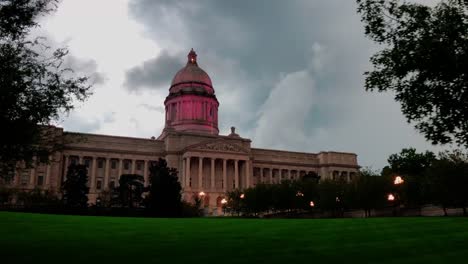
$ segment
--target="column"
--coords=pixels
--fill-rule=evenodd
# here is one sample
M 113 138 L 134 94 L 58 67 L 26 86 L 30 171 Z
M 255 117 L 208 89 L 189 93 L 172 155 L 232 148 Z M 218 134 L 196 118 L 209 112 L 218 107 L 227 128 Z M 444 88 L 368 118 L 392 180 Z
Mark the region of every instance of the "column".
M 104 185 L 104 189 L 108 189 L 109 185 L 110 169 L 110 165 L 111 159 L 107 157 L 105 160 L 106 163 L 105 166 Z
M 52 160 L 49 156 L 49 161 L 46 166 L 45 184 L 45 186 L 49 186 L 50 185 L 50 181 L 51 165 Z
M 118 176 L 117 174 L 115 186 L 118 186 L 119 184 L 120 176 L 122 175 L 123 167 L 123 159 L 121 158 L 120 157 L 119 161 Z
M 190 163 L 191 159 L 190 155 L 189 157 L 186 157 L 186 186 L 187 186 L 191 188 L 190 183 L 191 172 L 190 168 L 191 164 Z
M 131 174 L 135 174 L 135 170 L 136 160 L 134 159 L 132 159 L 132 165 L 130 166 L 132 166 L 131 170 Z
M 223 188 L 224 192 L 227 192 L 227 168 L 226 159 L 223 159 Z
M 238 160 L 235 160 L 234 163 L 234 167 L 235 183 L 235 187 L 236 189 L 239 188 L 239 175 L 238 164 Z
M 199 190 L 202 190 L 203 188 L 203 157 L 199 157 L 199 161 L 198 174 L 198 186 Z
M 90 191 L 94 192 L 95 191 L 96 179 L 96 163 L 97 159 L 96 157 L 92 157 L 91 175 Z
M 292 170 L 288 169 L 288 180 L 291 180 L 291 171 Z
M 144 185 L 147 186 L 149 185 L 148 170 L 148 161 L 146 160 L 144 160 L 144 174 L 143 172 L 144 180 Z
M 35 184 L 36 170 L 35 168 L 37 164 L 36 163 L 36 158 L 34 157 L 32 162 L 32 166 L 30 170 L 30 178 L 29 185 L 31 185 L 31 187 L 34 187 Z
M 83 156 L 79 156 L 79 164 L 83 164 Z
M 214 190 L 215 190 L 215 158 L 211 158 L 211 189 Z
M 182 176 L 181 179 L 181 186 L 182 188 L 186 187 L 185 178 L 186 180 L 186 171 L 185 167 L 186 159 L 184 158 L 182 158 L 182 168 L 181 172 Z
M 273 169 L 271 168 L 269 168 L 269 178 L 270 184 L 273 184 Z
M 245 174 L 246 184 L 245 182 L 245 187 L 248 188 L 250 187 L 250 160 L 246 160 L 245 165 L 245 169 L 246 169 Z
M 65 181 L 67 176 L 69 163 L 69 155 L 64 155 L 65 161 L 64 168 L 63 173 L 64 171 L 63 180 L 64 181 Z

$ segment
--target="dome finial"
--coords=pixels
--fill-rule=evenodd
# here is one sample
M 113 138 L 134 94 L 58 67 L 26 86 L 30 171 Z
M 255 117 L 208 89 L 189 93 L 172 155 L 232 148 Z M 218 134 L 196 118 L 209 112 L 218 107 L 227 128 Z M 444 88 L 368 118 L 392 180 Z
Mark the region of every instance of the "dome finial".
M 196 65 L 198 66 L 197 61 L 197 56 L 196 52 L 192 48 L 188 55 L 188 60 L 187 65 L 191 64 Z

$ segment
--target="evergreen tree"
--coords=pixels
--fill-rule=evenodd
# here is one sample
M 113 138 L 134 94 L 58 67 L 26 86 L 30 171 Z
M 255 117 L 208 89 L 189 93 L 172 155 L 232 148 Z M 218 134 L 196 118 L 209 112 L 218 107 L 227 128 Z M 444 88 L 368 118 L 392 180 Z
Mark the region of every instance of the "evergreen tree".
M 131 208 L 135 207 L 139 207 L 143 199 L 142 195 L 144 191 L 144 177 L 140 175 L 134 174 L 123 174 L 119 179 L 119 185 L 116 189 L 118 196 L 117 202 L 122 206 Z
M 66 179 L 62 187 L 63 196 L 62 199 L 65 205 L 72 207 L 87 207 L 88 199 L 89 188 L 87 185 L 88 179 L 87 170 L 87 166 L 83 165 L 71 164 L 68 168 Z
M 147 198 L 147 206 L 151 213 L 152 214 L 159 216 L 169 217 L 180 216 L 182 212 L 181 192 L 182 188 L 178 180 L 177 170 L 173 168 L 168 168 L 165 160 L 160 158 L 157 162 L 152 162 L 149 168 L 150 174 L 150 179 L 149 194 Z

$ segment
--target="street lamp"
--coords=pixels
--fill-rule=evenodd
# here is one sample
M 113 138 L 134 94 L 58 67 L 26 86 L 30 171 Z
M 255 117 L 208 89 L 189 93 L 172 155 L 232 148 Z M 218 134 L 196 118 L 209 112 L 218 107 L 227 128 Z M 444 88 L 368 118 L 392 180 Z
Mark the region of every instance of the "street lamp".
M 246 196 L 242 193 L 240 196 L 241 199 L 244 199 L 245 197 Z
M 396 176 L 394 180 L 394 185 L 399 185 L 404 183 L 404 181 L 402 177 L 400 176 Z
M 305 195 L 301 192 L 297 192 L 296 195 L 296 197 L 302 197 Z
M 224 216 L 226 213 L 226 209 L 227 201 L 224 197 L 221 201 L 223 213 Z
M 199 196 L 204 197 L 206 195 L 205 192 L 201 191 L 200 193 L 199 191 Z
M 310 206 L 311 207 L 315 207 L 315 203 L 312 201 L 311 200 L 309 204 Z
M 387 199 L 387 200 L 391 202 L 395 200 L 395 196 L 392 194 L 388 194 Z

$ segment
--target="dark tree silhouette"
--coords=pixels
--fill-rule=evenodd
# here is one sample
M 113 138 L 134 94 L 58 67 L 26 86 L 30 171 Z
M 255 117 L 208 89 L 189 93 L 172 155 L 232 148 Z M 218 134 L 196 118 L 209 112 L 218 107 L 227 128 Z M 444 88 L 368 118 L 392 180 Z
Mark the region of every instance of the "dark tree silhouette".
M 162 216 L 169 217 L 180 216 L 182 212 L 181 191 L 182 189 L 177 176 L 177 170 L 173 168 L 168 168 L 165 160 L 160 158 L 157 162 L 152 162 L 149 167 L 150 175 L 150 179 L 149 194 L 147 198 L 147 206 L 151 213 L 157 216 Z
M 87 170 L 87 166 L 83 165 L 71 164 L 68 168 L 66 179 L 62 187 L 62 194 L 63 192 L 62 200 L 65 205 L 71 207 L 87 207 L 88 199 L 89 188 L 87 185 L 88 179 Z
M 118 195 L 118 203 L 122 206 L 131 208 L 135 207 L 139 207 L 143 199 L 142 195 L 144 191 L 144 177 L 140 175 L 134 174 L 122 174 L 119 180 L 119 186 L 115 188 Z
M 365 25 L 365 31 L 367 36 L 384 48 L 371 58 L 374 70 L 366 73 L 366 90 L 383 92 L 390 91 L 395 95 L 395 100 L 401 104 L 402 111 L 408 121 L 414 123 L 416 128 L 429 140 L 434 144 L 458 143 L 468 148 L 468 0 L 452 0 L 442 1 L 434 7 L 427 6 L 410 1 L 390 0 L 357 0 L 359 12 Z
M 433 164 L 431 168 L 428 172 L 432 188 L 434 201 L 443 207 L 445 216 L 447 216 L 447 207 L 459 207 L 463 208 L 463 214 L 467 216 L 468 198 L 468 155 L 458 150 L 450 152 L 443 152 L 439 154 L 439 158 Z
M 29 35 L 31 29 L 38 27 L 37 19 L 56 10 L 58 0 L 0 0 L 0 123 L 9 129 L 4 129 L 0 141 L 0 177 L 4 177 L 10 173 L 19 161 L 24 161 L 28 166 L 32 164 L 33 157 L 38 157 L 42 160 L 47 160 L 50 153 L 60 146 L 56 143 L 51 130 L 46 127 L 53 120 L 58 119 L 59 115 L 72 109 L 75 102 L 84 100 L 89 96 L 90 86 L 86 77 L 76 77 L 71 69 L 65 68 L 64 63 L 68 51 L 62 48 L 54 50 L 48 47 L 44 38 L 31 39 Z
M 426 172 L 431 169 L 431 167 L 436 158 L 435 154 L 429 151 L 419 153 L 413 148 L 402 149 L 400 153 L 390 155 L 388 159 L 389 166 L 382 171 L 385 172 L 387 177 L 393 177 L 397 175 L 402 176 L 405 181 L 401 186 L 396 187 L 400 194 L 400 201 L 410 207 L 418 207 L 430 200 L 429 194 L 427 188 L 427 181 L 428 181 Z

